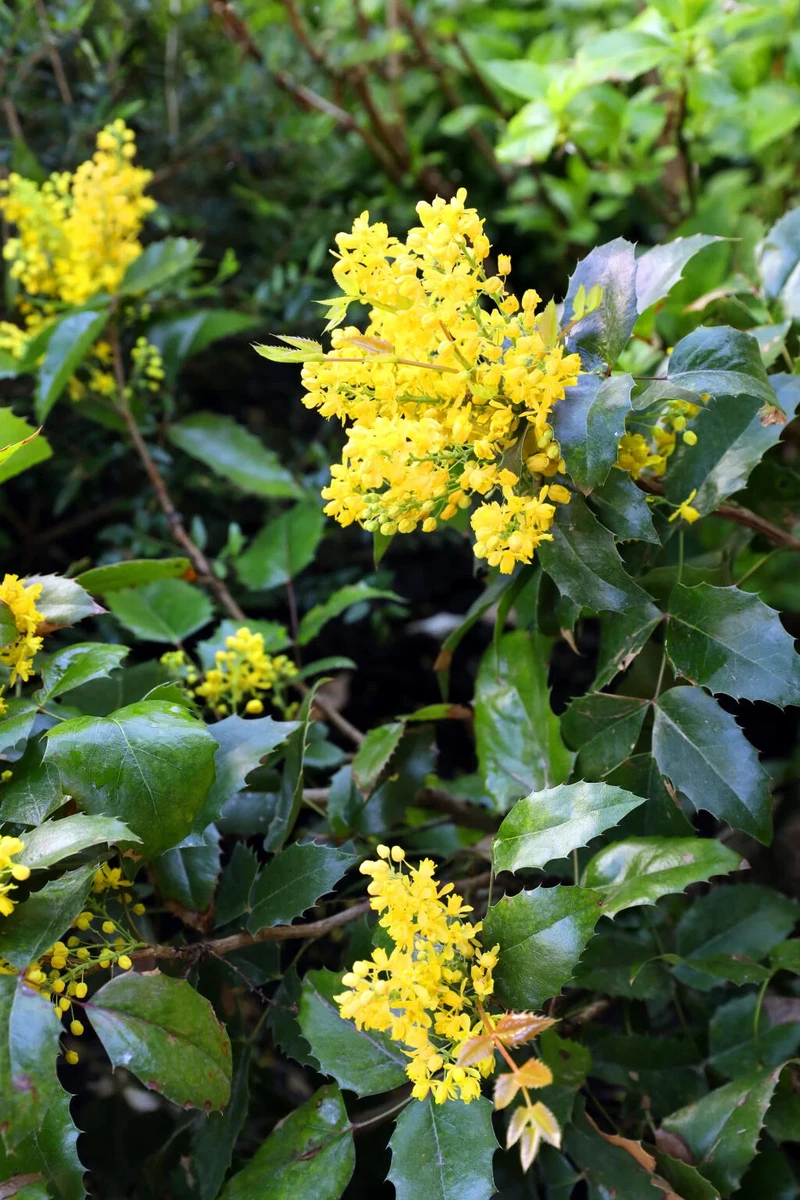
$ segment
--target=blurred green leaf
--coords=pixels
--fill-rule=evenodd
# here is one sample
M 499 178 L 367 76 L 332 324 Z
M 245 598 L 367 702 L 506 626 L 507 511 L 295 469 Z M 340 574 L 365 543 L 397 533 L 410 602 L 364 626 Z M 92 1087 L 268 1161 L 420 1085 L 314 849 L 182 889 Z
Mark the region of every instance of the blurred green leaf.
M 248 493 L 268 497 L 300 497 L 303 493 L 288 470 L 282 466 L 276 454 L 265 447 L 261 440 L 231 418 L 210 412 L 197 412 L 168 427 L 168 436 L 175 445 Z

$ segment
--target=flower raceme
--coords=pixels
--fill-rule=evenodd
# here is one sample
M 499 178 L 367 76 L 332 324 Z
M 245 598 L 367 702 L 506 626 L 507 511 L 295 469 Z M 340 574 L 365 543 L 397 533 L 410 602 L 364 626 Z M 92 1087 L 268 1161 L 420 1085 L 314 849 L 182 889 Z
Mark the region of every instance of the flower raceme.
M 27 583 L 14 574 L 6 574 L 0 584 L 0 601 L 9 609 L 17 630 L 16 637 L 7 645 L 0 647 L 0 662 L 11 669 L 10 684 L 14 684 L 18 680 L 27 681 L 32 671 L 34 656 L 43 646 L 43 639 L 37 635 L 37 630 L 43 621 L 42 614 L 35 608 L 42 589 L 41 583 Z M 0 713 L 5 706 L 0 696 Z
M 506 1047 L 518 1047 L 554 1022 L 528 1013 L 506 1013 L 495 1019 L 485 1011 L 494 991 L 493 970 L 498 961 L 498 945 L 486 951 L 478 938 L 483 923 L 467 919 L 473 909 L 454 893 L 453 885 L 436 882 L 434 862 L 424 858 L 416 868 L 406 864 L 403 848 L 378 846 L 378 860 L 363 862 L 361 872 L 370 876 L 371 907 L 380 914 L 379 923 L 392 946 L 374 948 L 370 960 L 357 961 L 341 981 L 346 990 L 336 997 L 342 1018 L 353 1020 L 358 1028 L 385 1031 L 400 1045 L 410 1060 L 406 1070 L 413 1083 L 412 1097 L 423 1101 L 430 1092 L 438 1105 L 454 1099 L 469 1103 L 481 1094 L 481 1082 L 495 1072 L 495 1049 L 502 1053 L 512 1071 L 499 1076 L 495 1090 L 495 1106 L 506 1107 L 522 1092 L 526 1112 L 534 1112 L 523 1120 L 514 1113 L 516 1140 L 522 1139 L 523 1159 L 530 1150 L 529 1164 L 542 1137 L 556 1145 L 561 1134 L 553 1117 L 542 1104 L 533 1105 L 527 1090 L 553 1082 L 547 1066 L 533 1057 L 517 1068 Z
M 385 535 L 432 530 L 480 497 L 484 501 L 472 516 L 476 556 L 510 574 L 516 562 L 528 562 L 553 521 L 557 504 L 569 502 L 570 492 L 553 478 L 566 467 L 550 422 L 552 410 L 579 378 L 580 358 L 563 350 L 552 303 L 539 312 L 540 297 L 530 289 L 519 300 L 506 289 L 511 259 L 500 254 L 496 274 L 486 274 L 490 245 L 476 210 L 466 207 L 463 189 L 448 203 L 440 198 L 417 206 L 420 223 L 401 242 L 365 213 L 355 221 L 351 232 L 337 235 L 337 261 L 332 272 L 345 297 L 331 302 L 335 324 L 353 301 L 369 307 L 369 322 L 364 333 L 355 327 L 334 328 L 329 354 L 317 343 L 285 338 L 295 351 L 258 347 L 264 357 L 304 360 L 305 405 L 344 422 L 348 436 L 341 463 L 333 465 L 331 484 L 323 490 L 327 513 L 345 526 L 354 522 Z
M 285 655 L 272 656 L 265 651 L 263 635 L 243 626 L 225 639 L 225 649 L 215 652 L 215 666 L 207 671 L 201 680 L 182 650 L 166 652 L 160 660 L 176 677 L 184 679 L 189 687 L 194 688 L 194 695 L 214 710 L 219 717 L 239 710 L 243 703 L 245 713 L 258 716 L 264 711 L 264 697 L 268 694 L 278 708 L 285 711 L 287 707 L 283 698 L 283 688 L 298 676 L 295 664 Z
M 20 863 L 15 863 L 11 860 L 25 849 L 23 841 L 16 837 L 2 836 L 0 840 L 0 914 L 5 917 L 12 915 L 16 902 L 7 894 L 16 888 L 15 881 L 24 881 L 30 876 L 30 868 Z

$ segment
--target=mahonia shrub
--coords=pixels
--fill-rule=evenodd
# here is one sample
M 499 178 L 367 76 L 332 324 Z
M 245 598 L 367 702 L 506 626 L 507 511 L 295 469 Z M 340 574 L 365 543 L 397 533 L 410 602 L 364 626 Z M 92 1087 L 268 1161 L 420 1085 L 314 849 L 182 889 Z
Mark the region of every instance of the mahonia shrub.
M 65 409 L 108 438 L 109 460 L 138 462 L 161 514 L 164 553 L 105 549 L 59 574 L 7 571 L 0 581 L 0 1163 L 6 1193 L 58 1200 L 109 1193 L 101 1143 L 134 1128 L 136 1157 L 118 1185 L 129 1194 L 246 1200 L 388 1194 L 410 1197 L 756 1196 L 796 1190 L 798 909 L 770 843 L 789 837 L 797 762 L 749 741 L 750 700 L 782 708 L 800 704 L 800 664 L 777 607 L 800 610 L 792 574 L 798 548 L 794 453 L 800 209 L 790 210 L 754 249 L 751 280 L 731 282 L 739 325 L 704 323 L 704 305 L 669 307 L 716 237 L 703 233 L 640 251 L 620 237 L 579 261 L 561 305 L 512 289 L 510 260 L 492 246 L 465 193 L 419 204 L 419 224 L 399 240 L 363 214 L 338 241 L 330 348 L 289 336 L 262 355 L 301 364 L 306 405 L 344 425 L 342 460 L 297 479 L 247 428 L 214 412 L 180 414 L 175 380 L 192 347 L 251 326 L 239 314 L 193 306 L 213 292 L 187 238 L 141 241 L 145 186 L 123 126 L 103 131 L 92 164 L 37 187 L 10 178 L 3 200 L 20 300 L 2 364 L 15 392 L 0 414 L 0 482 L 38 471 L 59 438 Z M 349 620 L 405 613 L 389 576 L 398 534 L 471 558 L 486 587 L 430 659 L 442 700 L 395 705 L 359 730 L 336 700 L 336 685 L 360 686 L 357 662 L 329 652 Z M 172 496 L 190 462 L 268 511 L 252 532 L 183 518 Z M 361 569 L 315 597 L 293 583 L 333 534 L 313 491 L 319 488 L 342 545 L 387 555 L 379 572 Z M 486 617 L 470 703 L 450 697 L 450 668 L 470 658 L 461 642 Z M 578 649 L 584 667 L 567 700 L 550 695 L 549 665 Z M 454 768 L 437 737 L 458 724 L 471 750 Z M 111 242 L 103 270 L 94 238 L 103 221 Z

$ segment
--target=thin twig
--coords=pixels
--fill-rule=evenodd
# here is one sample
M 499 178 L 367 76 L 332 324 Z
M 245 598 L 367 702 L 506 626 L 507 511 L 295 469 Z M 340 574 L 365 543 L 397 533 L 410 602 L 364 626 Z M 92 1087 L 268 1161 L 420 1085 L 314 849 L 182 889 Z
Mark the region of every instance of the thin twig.
M 43 39 L 52 67 L 60 97 L 64 104 L 71 107 L 74 102 L 69 85 L 57 47 L 55 43 L 48 23 L 46 10 L 43 0 L 36 0 L 36 8 L 42 32 Z
M 764 537 L 775 545 L 796 552 L 800 552 L 800 538 L 777 526 L 754 512 L 736 504 L 729 503 L 718 506 L 710 515 L 723 520 L 728 520 L 747 528 Z M 653 495 L 662 496 L 664 492 L 663 485 L 656 481 L 642 477 L 636 481 L 641 490 Z

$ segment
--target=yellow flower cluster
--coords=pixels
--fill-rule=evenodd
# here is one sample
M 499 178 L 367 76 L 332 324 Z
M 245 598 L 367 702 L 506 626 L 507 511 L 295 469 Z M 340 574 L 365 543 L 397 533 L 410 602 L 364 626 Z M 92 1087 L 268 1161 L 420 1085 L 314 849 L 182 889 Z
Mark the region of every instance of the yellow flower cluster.
M 656 423 L 651 427 L 649 440 L 641 433 L 625 433 L 620 440 L 615 466 L 629 473 L 632 479 L 638 479 L 647 469 L 658 479 L 665 474 L 669 457 L 674 454 L 679 433 L 684 443 L 693 447 L 697 442 L 697 436 L 694 431 L 686 428 L 687 422 L 701 412 L 698 406 L 682 400 L 670 400 Z
M 147 389 L 152 392 L 158 392 L 162 385 L 165 375 L 161 353 L 156 346 L 148 342 L 146 336 L 138 338 L 132 351 L 131 356 L 134 366 L 134 371 L 131 383 L 132 389 L 139 382 Z
M 100 292 L 115 293 L 129 264 L 142 252 L 139 236 L 144 218 L 155 208 L 155 201 L 143 195 L 152 173 L 131 163 L 136 151 L 133 132 L 119 118 L 98 133 L 95 154 L 72 172 L 57 172 L 40 185 L 13 172 L 2 186 L 0 206 L 6 221 L 16 226 L 16 236 L 8 239 L 3 252 L 10 265 L 10 271 L 29 298 L 79 306 Z
M 485 952 L 477 938 L 483 924 L 462 919 L 473 910 L 453 893 L 453 884 L 437 885 L 434 862 L 424 859 L 417 868 L 404 869 L 404 850 L 378 846 L 378 860 L 363 862 L 360 872 L 370 875 L 371 907 L 382 914 L 379 922 L 394 943 L 391 953 L 376 947 L 370 961 L 359 961 L 343 977 L 344 992 L 336 998 L 343 1018 L 352 1019 L 358 1028 L 388 1031 L 392 1039 L 402 1044 L 410 1060 L 406 1073 L 414 1083 L 413 1096 L 423 1100 L 431 1090 L 437 1104 L 459 1098 L 467 1103 L 480 1096 L 481 1081 L 494 1071 L 494 1054 L 492 1048 L 473 1065 L 462 1066 L 457 1062 L 462 1045 L 483 1029 L 477 1006 L 493 992 L 493 967 L 497 964 L 497 947 Z
M 225 640 L 226 649 L 215 653 L 216 666 L 206 672 L 198 685 L 198 673 L 192 669 L 183 650 L 164 653 L 160 661 L 172 674 L 185 679 L 188 685 L 194 688 L 194 694 L 212 708 L 218 716 L 224 716 L 230 711 L 235 713 L 244 702 L 244 712 L 250 715 L 260 715 L 264 710 L 263 697 L 268 693 L 279 708 L 284 709 L 283 688 L 298 676 L 298 669 L 286 655 L 272 656 L 265 652 L 263 635 L 243 626 Z
M 508 573 L 517 561 L 528 562 L 552 522 L 556 503 L 567 503 L 570 494 L 563 486 L 543 483 L 565 468 L 550 422 L 553 407 L 578 380 L 580 357 L 564 353 L 552 304 L 538 313 L 539 295 L 527 290 L 520 301 L 505 288 L 511 259 L 500 254 L 496 274 L 485 271 L 490 245 L 476 210 L 466 207 L 463 189 L 448 203 L 440 198 L 417 206 L 420 223 L 401 242 L 363 212 L 350 232 L 337 235 L 338 254 L 333 274 L 346 299 L 330 305 L 341 316 L 350 302 L 360 301 L 370 309 L 365 333 L 352 326 L 334 329 L 328 354 L 316 344 L 286 338 L 304 360 L 305 405 L 346 423 L 348 436 L 341 463 L 333 465 L 331 484 L 323 490 L 327 513 L 345 526 L 354 522 L 385 535 L 431 530 L 471 504 L 473 496 L 499 498 L 478 508 L 472 519 L 477 536 L 476 554 Z
M 7 606 L 13 616 L 18 636 L 9 644 L 0 648 L 0 662 L 11 669 L 10 681 L 12 685 L 19 679 L 26 682 L 32 672 L 33 658 L 42 647 L 43 639 L 35 634 L 43 619 L 42 614 L 37 611 L 35 604 L 42 590 L 42 584 L 27 584 L 16 575 L 6 574 L 0 584 L 0 601 Z
M 24 842 L 17 837 L 1 836 L 0 841 L 0 915 L 9 916 L 13 911 L 16 901 L 11 899 L 8 893 L 16 888 L 16 884 L 12 880 L 25 881 L 30 875 L 30 868 L 22 864 L 12 862 L 13 857 L 21 853 L 24 849 Z

